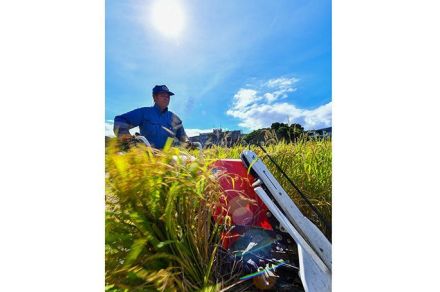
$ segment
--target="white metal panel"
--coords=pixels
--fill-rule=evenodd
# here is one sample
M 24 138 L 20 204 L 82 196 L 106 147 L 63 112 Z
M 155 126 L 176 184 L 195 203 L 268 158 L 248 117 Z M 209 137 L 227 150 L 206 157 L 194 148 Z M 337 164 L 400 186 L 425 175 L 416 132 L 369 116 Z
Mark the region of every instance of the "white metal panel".
M 262 161 L 257 156 L 253 151 L 246 150 L 241 154 L 244 155 L 259 178 L 267 188 L 273 197 L 277 202 L 290 222 L 301 235 L 302 237 L 325 264 L 331 272 L 332 261 L 331 256 L 331 244 L 328 240 L 316 226 L 302 214 L 289 196 L 284 190 Z

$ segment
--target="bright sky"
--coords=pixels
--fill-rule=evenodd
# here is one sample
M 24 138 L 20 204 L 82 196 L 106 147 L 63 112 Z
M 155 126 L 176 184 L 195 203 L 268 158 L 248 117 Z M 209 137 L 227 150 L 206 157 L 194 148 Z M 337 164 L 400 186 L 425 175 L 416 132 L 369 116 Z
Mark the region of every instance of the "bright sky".
M 213 128 L 237 129 L 247 133 L 254 129 L 270 126 L 272 122 L 301 123 L 307 130 L 331 126 L 331 0 L 279 0 L 275 1 L 259 0 L 123 0 L 106 0 L 106 134 L 110 134 L 114 116 L 141 107 L 152 105 L 151 88 L 157 84 L 166 84 L 176 95 L 171 98 L 169 109 L 181 117 L 188 135 L 195 135 L 202 130 L 209 131 Z

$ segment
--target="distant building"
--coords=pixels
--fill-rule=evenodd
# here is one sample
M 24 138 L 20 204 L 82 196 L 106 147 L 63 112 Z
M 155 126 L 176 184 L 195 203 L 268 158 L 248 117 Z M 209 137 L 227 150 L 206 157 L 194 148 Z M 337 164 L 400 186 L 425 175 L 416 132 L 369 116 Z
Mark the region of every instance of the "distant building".
M 230 147 L 234 145 L 239 142 L 241 137 L 243 136 L 239 130 L 229 131 L 224 131 L 221 129 L 215 129 L 210 133 L 202 133 L 198 135 L 200 136 L 189 137 L 190 141 L 195 142 L 200 142 L 203 147 L 211 145 L 216 145 Z
M 312 130 L 306 131 L 307 136 L 310 138 L 314 139 L 331 138 L 332 136 L 332 127 L 326 127 L 328 128 L 324 128 L 316 130 Z

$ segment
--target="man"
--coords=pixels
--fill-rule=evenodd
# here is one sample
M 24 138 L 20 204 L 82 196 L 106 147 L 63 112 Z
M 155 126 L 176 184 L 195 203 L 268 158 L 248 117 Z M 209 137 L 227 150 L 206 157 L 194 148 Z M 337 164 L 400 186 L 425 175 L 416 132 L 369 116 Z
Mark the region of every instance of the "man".
M 129 129 L 139 126 L 141 135 L 147 138 L 147 139 L 154 148 L 161 149 L 163 148 L 168 137 L 176 137 L 183 143 L 190 143 L 183 127 L 182 122 L 178 116 L 167 109 L 170 101 L 170 96 L 175 94 L 169 90 L 166 85 L 156 85 L 152 91 L 154 106 L 150 107 L 142 107 L 115 117 L 114 122 L 114 132 L 117 137 L 123 139 L 131 137 Z

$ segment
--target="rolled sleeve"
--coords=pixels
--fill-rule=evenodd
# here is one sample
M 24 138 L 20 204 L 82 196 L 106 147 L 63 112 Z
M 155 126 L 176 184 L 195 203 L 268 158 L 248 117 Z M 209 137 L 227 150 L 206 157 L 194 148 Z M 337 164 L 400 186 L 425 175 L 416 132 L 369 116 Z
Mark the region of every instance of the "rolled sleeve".
M 185 142 L 189 140 L 189 139 L 184 129 L 183 124 L 177 131 L 176 136 L 180 141 Z
M 129 129 L 131 129 L 140 125 L 142 121 L 144 114 L 144 110 L 143 108 L 139 108 L 121 115 L 116 116 L 114 120 L 114 132 L 116 136 L 119 136 L 125 134 L 129 134 Z
M 175 132 L 176 136 L 181 142 L 185 142 L 188 140 L 188 136 L 187 136 L 185 131 L 181 120 L 177 115 L 173 114 L 172 121 L 173 128 Z

